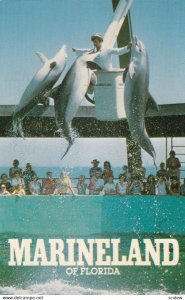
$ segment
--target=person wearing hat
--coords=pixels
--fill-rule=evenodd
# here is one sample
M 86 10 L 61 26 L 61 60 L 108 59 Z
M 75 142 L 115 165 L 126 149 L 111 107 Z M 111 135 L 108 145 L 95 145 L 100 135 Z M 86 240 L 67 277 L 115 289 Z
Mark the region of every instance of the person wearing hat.
M 80 56 L 86 53 L 86 54 L 90 54 L 97 53 L 97 55 L 94 61 L 102 70 L 110 71 L 113 69 L 112 64 L 112 55 L 117 55 L 119 56 L 128 53 L 130 50 L 132 45 L 130 42 L 126 47 L 116 48 L 104 48 L 103 45 L 103 36 L 99 33 L 95 33 L 95 34 L 91 36 L 91 41 L 93 42 L 94 48 L 92 49 L 80 49 L 72 48 L 72 50 L 77 54 L 75 55 Z
M 90 177 L 90 178 L 94 177 L 96 172 L 98 171 L 102 173 L 102 170 L 99 166 L 98 168 L 99 162 L 97 159 L 95 159 L 90 163 L 94 166 L 92 167 L 91 167 L 89 171 Z

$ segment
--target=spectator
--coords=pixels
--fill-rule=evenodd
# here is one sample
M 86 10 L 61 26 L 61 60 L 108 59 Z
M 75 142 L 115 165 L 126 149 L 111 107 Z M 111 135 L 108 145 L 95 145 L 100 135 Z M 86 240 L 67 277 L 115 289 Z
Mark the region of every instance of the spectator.
M 126 181 L 126 177 L 125 172 L 124 174 L 120 174 L 119 177 L 119 181 L 116 185 L 116 193 L 119 195 L 124 195 L 128 194 L 129 191 L 128 190 L 129 184 L 127 180 Z
M 27 163 L 26 166 L 25 170 L 23 172 L 23 177 L 25 184 L 25 188 L 26 194 L 28 194 L 29 196 L 30 192 L 29 187 L 30 183 L 32 180 L 33 175 L 37 175 L 36 174 L 32 169 L 32 167 L 30 163 Z
M 8 178 L 7 174 L 3 173 L 2 175 L 1 173 L 1 180 L 0 184 L 2 184 L 6 185 L 6 189 L 7 191 L 11 191 L 11 185 L 9 181 L 8 182 Z
M 105 185 L 108 181 L 109 183 L 109 177 L 113 177 L 113 171 L 111 169 L 111 165 L 109 161 L 105 161 L 104 164 L 104 169 L 102 175 L 103 181 L 104 179 L 104 183 Z
M 155 177 L 153 175 L 149 175 L 147 178 L 146 187 L 146 194 L 149 195 L 155 195 L 156 193 L 156 184 Z
M 142 161 L 141 159 L 137 159 L 135 165 L 133 172 L 132 176 L 133 174 L 133 177 L 137 178 L 136 177 L 140 179 L 141 182 L 143 182 L 145 178 L 145 168 L 142 167 Z
M 11 195 L 9 191 L 7 189 L 5 184 L 1 184 L 0 196 L 7 196 Z
M 42 190 L 41 183 L 40 183 L 36 174 L 35 173 L 32 177 L 32 179 L 29 185 L 29 188 L 31 195 L 40 195 Z
M 95 174 L 97 171 L 103 172 L 102 171 L 102 170 L 99 166 L 98 168 L 99 162 L 97 159 L 95 159 L 90 163 L 94 166 L 92 167 L 91 167 L 89 172 L 90 176 L 91 179 Z
M 96 171 L 95 176 L 91 178 L 89 186 L 90 194 L 93 195 L 98 195 L 103 191 L 104 185 L 104 180 L 100 177 L 102 177 L 102 172 L 100 171 Z
M 157 184 L 156 185 L 156 195 L 167 195 L 169 192 L 169 183 L 166 178 L 165 176 L 161 175 L 158 180 Z
M 90 181 L 88 187 L 90 196 L 91 195 L 93 195 L 94 187 L 95 189 L 95 174 L 94 176 L 90 178 Z
M 161 175 L 167 177 L 167 172 L 165 168 L 165 164 L 166 163 L 162 162 L 160 164 L 160 169 L 157 171 L 156 176 L 159 178 Z
M 19 184 L 15 189 L 12 194 L 12 195 L 21 196 L 25 196 L 26 194 L 24 187 L 24 184 Z
M 11 180 L 12 191 L 14 191 L 17 187 L 18 189 L 18 185 L 20 184 L 23 184 L 25 187 L 25 184 L 23 178 L 21 178 L 19 171 L 15 171 L 15 172 Z
M 87 184 L 85 182 L 85 177 L 84 175 L 80 175 L 78 179 L 77 188 L 79 196 L 80 195 L 84 195 L 86 194 Z
M 104 185 L 104 190 L 103 188 L 105 195 L 116 195 L 116 186 L 113 181 L 113 176 L 109 176 L 108 178 L 108 182 Z
M 52 178 L 52 173 L 53 172 L 49 171 L 46 173 L 47 179 L 46 177 L 43 181 L 43 192 L 45 195 L 49 195 L 53 194 L 56 187 L 56 180 Z
M 9 170 L 9 177 L 12 178 L 13 177 L 15 172 L 17 171 L 21 174 L 19 175 L 22 175 L 22 170 L 19 166 L 19 161 L 16 159 L 14 159 L 13 164 L 13 168 L 12 166 Z
M 180 188 L 178 178 L 175 176 L 174 176 L 170 178 L 170 184 L 169 193 L 170 195 L 179 196 L 180 194 Z
M 129 190 L 130 194 L 135 195 L 140 195 L 142 194 L 143 186 L 142 181 L 141 183 L 140 177 L 139 179 L 136 175 L 135 177 L 134 175 L 133 180 L 129 188 Z
M 181 165 L 179 159 L 175 157 L 175 151 L 170 151 L 169 156 L 170 156 L 167 160 L 167 178 L 169 179 L 171 177 L 176 176 L 180 181 L 180 169 Z
M 71 180 L 67 173 L 67 172 L 62 171 L 64 172 L 61 172 L 60 177 L 57 181 L 56 187 L 53 194 L 56 195 L 68 195 L 72 193 L 74 196 L 75 194 L 72 188 Z
M 126 180 L 128 183 L 131 179 L 131 174 L 128 170 L 128 166 L 126 165 L 125 165 L 122 167 L 123 171 L 124 176 L 125 174 Z
M 183 196 L 185 196 L 185 179 L 184 177 L 183 183 L 180 187 L 180 194 Z

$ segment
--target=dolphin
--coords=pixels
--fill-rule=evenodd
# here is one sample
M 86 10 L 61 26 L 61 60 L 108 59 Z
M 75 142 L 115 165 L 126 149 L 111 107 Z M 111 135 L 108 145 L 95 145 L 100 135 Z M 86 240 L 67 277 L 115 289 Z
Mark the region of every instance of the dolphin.
M 46 93 L 46 96 L 54 99 L 55 119 L 58 130 L 61 136 L 65 137 L 68 143 L 68 146 L 66 150 L 61 159 L 67 154 L 75 139 L 75 134 L 71 127 L 71 121 L 75 116 L 82 101 L 85 96 L 88 89 L 90 83 L 95 84 L 95 75 L 89 67 L 88 63 L 93 61 L 97 54 L 87 54 L 79 57 L 74 62 L 71 67 L 66 74 L 61 84 L 50 91 Z
M 34 76 L 26 88 L 20 100 L 20 101 L 13 114 L 13 123 L 12 130 L 14 136 L 18 135 L 24 136 L 21 123 L 30 110 L 32 110 L 41 100 L 45 99 L 44 94 L 53 87 L 63 71 L 66 65 L 67 59 L 67 46 L 64 44 L 53 58 L 49 59 L 41 52 L 36 52 L 36 54 L 39 58 L 43 64 L 43 65 Z
M 145 150 L 148 154 L 152 156 L 155 164 L 155 158 L 156 156 L 154 148 L 149 138 L 145 128 L 145 123 L 144 119 L 146 111 L 150 106 L 156 109 L 158 109 L 157 105 L 154 100 L 149 93 L 149 68 L 148 55 L 145 47 L 143 43 L 135 37 L 132 41 L 131 54 L 131 58 L 128 71 L 126 75 L 125 81 L 124 96 L 125 110 L 130 132 L 133 139 L 135 141 L 139 144 L 141 148 Z

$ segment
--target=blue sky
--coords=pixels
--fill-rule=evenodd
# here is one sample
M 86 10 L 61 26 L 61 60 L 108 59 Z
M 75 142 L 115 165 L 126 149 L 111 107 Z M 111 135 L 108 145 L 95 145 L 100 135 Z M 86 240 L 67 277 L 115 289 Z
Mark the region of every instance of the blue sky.
M 2 0 L 0 3 L 0 37 L 1 41 L 0 54 L 0 64 L 1 68 L 0 77 L 0 104 L 17 104 L 24 90 L 36 71 L 40 68 L 41 64 L 35 55 L 35 51 L 40 51 L 50 58 L 57 52 L 61 45 L 65 43 L 69 46 L 69 57 L 68 68 L 75 57 L 71 49 L 73 47 L 92 47 L 90 36 L 95 32 L 99 32 L 104 33 L 112 15 L 112 7 L 111 0 L 15 0 Z M 185 0 L 133 0 L 131 11 L 131 16 L 133 31 L 144 43 L 148 50 L 150 62 L 150 88 L 151 92 L 159 104 L 166 103 L 175 103 L 185 102 L 185 40 L 184 36 L 185 30 Z M 100 145 L 98 140 L 94 140 L 90 153 L 83 152 L 83 160 L 86 165 L 94 157 L 103 157 L 104 150 L 114 144 L 112 141 L 106 141 Z M 18 139 L 14 140 L 6 139 L 0 146 L 2 151 L 8 147 L 11 151 L 6 156 L 13 160 L 14 151 L 13 150 L 16 144 L 17 152 L 29 152 L 29 148 Z M 108 151 L 106 159 L 110 159 L 117 165 L 123 161 L 123 154 L 119 142 L 114 148 L 118 154 L 115 159 L 114 151 Z M 77 152 L 79 158 L 77 164 L 82 164 L 81 155 L 74 145 L 71 149 L 70 157 L 65 160 L 66 164 L 70 164 Z M 32 159 L 31 152 L 27 157 L 22 158 L 24 162 Z M 153 163 L 147 155 L 143 157 L 148 164 Z M 155 142 L 156 151 L 160 146 L 160 142 Z M 33 146 L 36 150 L 38 142 L 32 142 Z M 163 157 L 160 154 L 157 158 L 159 163 Z M 41 163 L 45 164 L 45 160 L 40 157 Z M 58 164 L 57 158 L 54 164 Z M 81 139 L 76 144 L 80 144 Z M 2 165 L 4 158 L 0 163 Z

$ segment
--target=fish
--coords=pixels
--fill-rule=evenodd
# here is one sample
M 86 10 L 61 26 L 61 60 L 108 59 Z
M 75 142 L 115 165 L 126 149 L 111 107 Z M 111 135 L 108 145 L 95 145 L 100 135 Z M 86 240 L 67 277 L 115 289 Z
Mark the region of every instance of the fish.
M 73 144 L 76 137 L 76 134 L 72 128 L 71 125 L 72 120 L 75 116 L 81 103 L 85 96 L 88 90 L 89 86 L 92 81 L 93 85 L 95 81 L 93 69 L 92 71 L 88 65 L 96 56 L 98 54 L 92 55 L 94 54 L 89 55 L 79 56 L 74 62 L 66 74 L 61 84 L 56 87 L 50 91 L 46 93 L 46 96 L 54 99 L 55 120 L 56 122 L 57 130 L 60 134 L 60 136 L 65 138 L 68 143 L 67 149 L 66 150 L 61 158 L 61 160 L 64 158 Z
M 152 157 L 155 165 L 156 154 L 155 150 L 146 131 L 145 124 L 145 116 L 146 112 L 150 107 L 158 110 L 158 105 L 150 94 L 149 91 L 149 61 L 147 51 L 145 45 L 136 36 L 132 40 L 131 54 L 131 58 L 127 74 L 126 73 L 124 92 L 124 100 L 125 110 L 130 132 L 131 136 L 135 142 Z
M 37 72 L 27 86 L 21 97 L 20 101 L 15 110 L 13 114 L 12 134 L 14 136 L 21 135 L 24 139 L 24 134 L 22 128 L 22 122 L 26 115 L 41 101 L 44 103 L 47 103 L 47 99 L 44 94 L 51 89 L 57 81 L 62 73 L 66 65 L 67 61 L 67 46 L 64 44 L 53 58 L 49 59 L 41 52 L 36 52 L 36 54 L 39 58 L 43 64 L 41 68 Z

